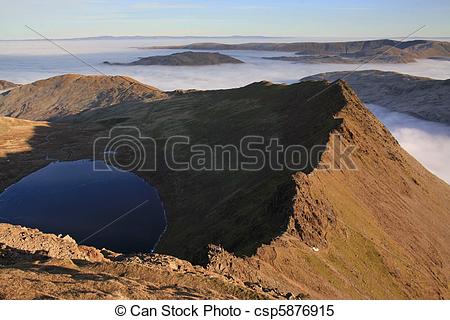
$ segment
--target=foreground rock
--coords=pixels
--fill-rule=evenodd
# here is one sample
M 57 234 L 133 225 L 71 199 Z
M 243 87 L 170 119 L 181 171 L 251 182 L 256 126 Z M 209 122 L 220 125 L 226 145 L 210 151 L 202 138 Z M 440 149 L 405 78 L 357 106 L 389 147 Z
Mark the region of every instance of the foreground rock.
M 335 72 L 323 73 L 303 78 L 301 81 L 322 80 L 335 81 L 339 79 L 345 79 L 352 87 L 363 101 L 367 103 L 379 105 L 390 109 L 394 111 L 406 113 L 426 120 L 439 122 L 450 124 L 450 79 L 444 80 L 439 80 L 422 77 L 418 77 L 394 72 L 387 72 L 375 70 L 366 70 L 368 71 L 346 72 Z
M 135 172 L 157 187 L 164 202 L 168 220 L 168 228 L 157 248 L 157 252 L 200 265 L 202 269 L 256 291 L 260 290 L 278 297 L 411 299 L 416 298 L 449 299 L 450 254 L 450 187 L 425 169 L 402 149 L 385 127 L 371 114 L 345 82 L 308 81 L 291 85 L 276 85 L 264 81 L 238 89 L 177 93 L 155 101 L 145 101 L 92 110 L 75 115 L 71 123 L 36 122 L 5 118 L 0 120 L 0 191 L 25 175 L 46 165 L 46 155 L 62 160 L 86 159 L 92 157 L 94 137 L 106 137 L 115 124 L 138 127 L 144 137 L 153 137 L 160 142 L 155 153 L 160 155 L 167 138 L 176 135 L 189 136 L 190 144 L 225 145 L 238 145 L 244 136 L 256 134 L 267 140 L 276 136 L 282 146 L 305 145 L 313 160 L 302 169 L 273 171 L 267 165 L 259 170 L 174 171 L 165 166 L 164 158 L 158 158 L 156 171 Z M 189 271 L 183 271 L 175 277 L 165 269 L 151 269 L 157 276 L 146 275 L 144 266 L 124 266 L 103 253 L 113 264 L 76 264 L 83 276 L 63 275 L 54 278 L 45 271 L 34 274 L 33 281 L 45 280 L 54 297 L 69 276 L 72 292 L 91 292 L 83 281 L 89 281 L 103 292 L 96 297 L 111 297 L 118 291 L 127 297 L 173 297 L 165 291 L 176 286 L 204 298 L 227 296 L 226 292 L 203 282 Z M 18 263 L 7 268 L 0 283 L 8 290 L 15 278 L 28 277 Z M 341 163 L 335 151 L 341 148 L 355 148 L 352 154 L 353 163 Z M 8 297 L 23 297 L 35 285 L 25 281 L 26 286 L 9 291 Z M 177 161 L 190 160 L 190 147 L 184 145 L 175 152 Z M 119 162 L 129 163 L 134 155 L 124 152 L 117 155 Z M 85 276 L 86 271 L 96 274 L 106 272 L 107 277 Z M 141 288 L 133 279 L 150 279 Z M 39 107 L 39 99 L 33 99 L 34 106 Z
M 0 224 L 0 299 L 205 299 L 259 299 L 284 298 L 272 292 L 264 293 L 263 288 L 249 287 L 242 282 L 230 279 L 216 273 L 172 257 L 161 255 L 144 255 L 126 256 L 105 250 L 101 251 L 92 247 L 78 246 L 74 240 L 67 236 L 63 237 L 42 233 L 37 230 L 4 224 Z
M 450 58 L 450 43 L 442 41 L 422 40 L 400 41 L 385 39 L 380 40 L 355 41 L 343 42 L 307 42 L 285 43 L 255 43 L 233 44 L 207 43 L 197 43 L 179 46 L 149 47 L 153 48 L 187 49 L 194 50 L 259 50 L 266 51 L 295 52 L 299 55 L 310 56 L 316 56 L 316 59 L 306 57 L 290 58 L 294 60 L 296 59 L 306 63 L 320 63 L 320 56 L 324 62 L 335 63 L 337 55 L 340 59 L 346 59 L 347 63 L 356 63 L 369 60 L 373 62 L 392 63 L 404 63 L 413 62 L 417 59 L 425 58 L 442 59 Z M 275 57 L 271 59 L 287 60 L 288 57 Z
M 231 64 L 239 64 L 243 63 L 242 61 L 227 55 L 222 54 L 218 53 L 204 52 L 197 52 L 187 51 L 189 52 L 176 53 L 168 55 L 160 56 L 154 56 L 142 58 L 136 61 L 129 63 L 116 63 L 104 62 L 105 64 L 114 65 L 155 65 L 178 66 L 199 66 L 208 65 Z

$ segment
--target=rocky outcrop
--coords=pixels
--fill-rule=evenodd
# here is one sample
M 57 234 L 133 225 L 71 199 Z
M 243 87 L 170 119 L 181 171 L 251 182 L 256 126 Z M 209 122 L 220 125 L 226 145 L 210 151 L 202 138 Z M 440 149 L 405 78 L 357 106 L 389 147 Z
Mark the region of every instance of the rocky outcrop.
M 116 63 L 104 62 L 105 64 L 114 65 L 154 65 L 177 66 L 201 66 L 208 65 L 231 64 L 239 64 L 243 63 L 242 61 L 227 55 L 222 54 L 218 53 L 206 52 L 198 52 L 188 51 L 186 52 L 176 53 L 168 55 L 160 56 L 153 56 L 142 58 L 136 61 L 129 63 Z
M 38 230 L 18 226 L 14 226 L 7 224 L 0 224 L 0 242 L 3 246 L 30 253 L 31 254 L 38 254 L 60 259 L 80 259 L 95 262 L 101 262 L 106 260 L 99 250 L 91 247 L 82 246 L 78 246 L 74 239 L 73 239 L 68 235 L 63 236 L 61 235 L 44 234 Z
M 213 272 L 169 256 L 147 254 L 128 256 L 84 246 L 80 246 L 71 238 L 42 233 L 37 230 L 0 223 L 0 298 L 5 299 L 202 299 L 206 298 L 225 299 L 270 299 L 284 297 L 274 292 L 265 293 L 261 288 L 252 288 L 246 285 L 242 281 L 234 280 Z

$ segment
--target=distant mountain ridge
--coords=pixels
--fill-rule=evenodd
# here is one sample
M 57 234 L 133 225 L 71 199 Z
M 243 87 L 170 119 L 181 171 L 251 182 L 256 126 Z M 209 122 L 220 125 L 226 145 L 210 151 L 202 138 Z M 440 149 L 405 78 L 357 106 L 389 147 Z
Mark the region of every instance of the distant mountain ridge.
M 373 58 L 375 62 L 396 63 L 406 63 L 413 62 L 417 59 L 425 58 L 450 57 L 450 42 L 427 40 L 421 40 L 401 41 L 386 39 L 376 40 L 340 42 L 304 42 L 282 43 L 254 43 L 232 44 L 210 43 L 196 43 L 187 45 L 175 46 L 171 46 L 145 47 L 153 49 L 157 48 L 174 49 L 205 50 L 255 50 L 289 52 L 294 52 L 298 55 L 313 56 L 321 55 L 324 56 L 338 56 L 342 58 L 351 59 L 356 63 L 365 59 Z M 278 59 L 283 60 L 287 57 L 272 57 L 272 59 Z

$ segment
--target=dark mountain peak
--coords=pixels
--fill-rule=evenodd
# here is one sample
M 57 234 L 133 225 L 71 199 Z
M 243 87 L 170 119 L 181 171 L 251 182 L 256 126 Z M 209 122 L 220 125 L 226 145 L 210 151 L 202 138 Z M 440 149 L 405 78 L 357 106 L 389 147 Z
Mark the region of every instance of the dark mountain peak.
M 215 52 L 202 52 L 186 51 L 184 52 L 174 53 L 169 55 L 157 56 L 153 56 L 142 58 L 136 61 L 129 63 L 115 63 L 105 62 L 106 64 L 117 65 L 156 65 L 179 66 L 199 66 L 208 65 L 231 64 L 238 64 L 243 63 L 242 61 L 227 55 Z

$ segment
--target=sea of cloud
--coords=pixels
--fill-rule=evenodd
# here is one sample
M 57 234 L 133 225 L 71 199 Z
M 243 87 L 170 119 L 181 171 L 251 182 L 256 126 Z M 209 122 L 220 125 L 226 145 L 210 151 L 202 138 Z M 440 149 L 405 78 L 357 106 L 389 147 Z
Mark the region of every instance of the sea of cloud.
M 184 50 L 161 50 L 139 49 L 135 47 L 162 45 L 184 44 L 195 42 L 235 42 L 236 39 L 167 38 L 169 39 L 101 40 L 70 40 L 56 41 L 59 45 L 77 57 L 75 58 L 62 49 L 47 41 L 0 41 L 0 79 L 21 83 L 28 83 L 36 80 L 67 73 L 94 74 L 102 73 L 110 75 L 125 75 L 164 90 L 185 89 L 219 89 L 243 86 L 256 81 L 266 80 L 278 83 L 293 83 L 304 77 L 322 72 L 373 69 L 392 71 L 438 79 L 450 79 L 450 61 L 422 60 L 415 63 L 405 64 L 368 64 L 363 66 L 343 64 L 307 64 L 268 60 L 262 58 L 271 56 L 294 55 L 292 53 L 253 51 L 227 51 L 221 52 L 242 60 L 246 64 L 193 67 L 153 66 L 114 66 L 103 64 L 104 61 L 117 62 L 130 62 L 145 56 L 168 54 Z M 450 127 L 441 124 L 420 120 L 405 114 L 392 112 L 379 106 L 371 106 L 371 109 L 391 131 L 405 149 L 414 156 L 427 168 L 446 181 L 450 183 L 450 168 L 448 161 L 450 154 Z M 266 39 L 271 42 L 286 41 L 286 39 Z
M 242 86 L 257 81 L 266 80 L 274 82 L 293 83 L 306 76 L 322 72 L 352 70 L 359 66 L 359 70 L 369 69 L 388 70 L 440 79 L 448 79 L 450 72 L 450 61 L 422 60 L 416 63 L 408 64 L 368 64 L 363 66 L 343 64 L 307 64 L 268 60 L 262 57 L 293 55 L 293 53 L 253 51 L 223 51 L 222 53 L 230 55 L 242 60 L 246 64 L 193 67 L 149 66 L 114 66 L 103 64 L 104 61 L 117 62 L 130 62 L 145 56 L 168 54 L 185 50 L 157 50 L 139 49 L 135 47 L 181 44 L 210 41 L 232 42 L 233 38 L 210 39 L 192 38 L 162 38 L 164 39 L 136 40 L 67 40 L 55 41 L 60 47 L 48 41 L 0 41 L 0 79 L 21 83 L 26 83 L 45 78 L 66 73 L 98 74 L 98 71 L 110 75 L 126 75 L 164 90 L 185 89 L 193 88 L 200 89 L 218 89 Z M 91 66 L 84 64 L 60 48 L 62 47 Z M 286 39 L 271 38 L 264 41 L 286 41 Z M 244 39 L 249 42 L 255 39 Z
M 450 157 L 450 127 L 444 124 L 423 120 L 403 113 L 395 112 L 381 106 L 369 104 L 367 106 L 391 132 L 403 148 L 416 158 L 423 165 L 430 171 L 445 181 L 450 184 L 450 167 L 448 164 Z

